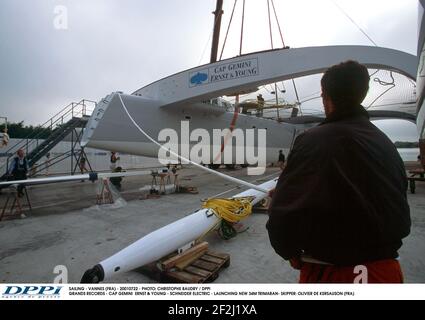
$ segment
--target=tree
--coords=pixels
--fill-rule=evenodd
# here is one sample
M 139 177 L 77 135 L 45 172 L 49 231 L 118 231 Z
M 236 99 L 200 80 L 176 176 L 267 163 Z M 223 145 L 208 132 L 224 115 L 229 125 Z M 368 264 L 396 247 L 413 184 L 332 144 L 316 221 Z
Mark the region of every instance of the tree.
M 10 138 L 21 139 L 27 138 L 30 139 L 46 139 L 53 131 L 49 128 L 44 128 L 40 126 L 31 126 L 33 125 L 25 126 L 23 121 L 16 123 L 7 123 L 8 133 Z M 0 127 L 0 131 L 3 131 L 5 124 L 1 124 Z

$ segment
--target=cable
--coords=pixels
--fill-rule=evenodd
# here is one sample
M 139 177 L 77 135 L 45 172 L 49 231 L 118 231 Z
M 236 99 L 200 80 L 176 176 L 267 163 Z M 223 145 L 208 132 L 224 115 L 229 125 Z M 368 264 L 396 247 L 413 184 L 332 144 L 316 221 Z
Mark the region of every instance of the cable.
M 378 83 L 383 86 L 390 86 L 390 88 L 389 88 L 382 93 L 375 99 L 372 102 L 366 109 L 368 109 L 372 107 L 374 103 L 380 99 L 383 96 L 395 87 L 396 87 L 395 80 L 392 72 L 390 72 L 390 76 L 392 80 L 392 82 L 387 82 L 383 81 L 378 78 L 374 78 L 374 80 L 373 81 Z
M 331 0 L 334 5 L 352 22 L 368 39 L 370 41 L 374 44 L 374 46 L 378 47 L 378 46 L 374 40 L 372 39 L 371 38 L 358 24 L 349 16 L 347 12 L 342 9 L 342 7 L 341 7 L 337 4 L 335 0 Z
M 383 86 L 391 86 L 389 85 L 394 86 L 395 84 L 395 80 L 393 76 L 393 74 L 394 73 L 390 72 L 390 76 L 392 80 L 392 82 L 387 82 L 382 80 L 377 77 L 373 79 L 373 81 L 378 83 Z
M 294 79 L 291 79 L 293 84 L 294 90 L 296 97 L 298 105 L 298 108 L 301 114 L 302 115 L 303 115 L 302 108 L 301 110 L 301 105 L 298 92 L 296 84 Z
M 269 25 L 269 29 L 271 45 L 271 49 L 274 49 L 273 45 L 273 41 L 272 28 L 271 22 L 270 5 L 270 0 L 267 0 L 268 17 Z
M 266 85 L 261 86 L 270 94 L 271 94 L 271 92 L 267 87 Z
M 304 100 L 300 102 L 300 104 L 304 104 L 303 103 L 319 99 L 322 97 L 320 96 L 314 96 L 316 97 L 309 98 Z
M 214 32 L 211 32 L 206 44 L 205 45 L 200 59 L 198 63 L 198 65 L 200 65 L 204 56 L 209 43 L 210 43 L 210 41 L 212 37 Z M 219 16 L 217 15 L 214 20 L 214 27 L 217 24 Z
M 140 132 L 149 140 L 160 148 L 181 160 L 186 161 L 191 164 L 198 168 L 213 174 L 221 177 L 232 182 L 243 185 L 250 188 L 267 194 L 268 190 L 262 188 L 254 184 L 252 184 L 243 180 L 235 178 L 213 170 L 203 166 L 184 157 L 176 153 L 171 150 L 166 148 L 146 133 L 137 123 L 130 114 L 122 99 L 121 94 L 117 93 L 123 109 L 131 121 Z
M 281 39 L 283 47 L 284 49 L 285 47 L 285 43 L 283 37 L 282 31 L 280 25 L 277 15 L 276 8 L 275 10 L 274 0 L 271 0 L 272 5 L 275 16 L 275 17 L 277 24 Z
M 223 55 L 224 49 L 227 41 L 228 35 L 233 18 L 236 5 L 238 0 L 235 0 L 234 3 L 231 15 L 228 26 L 225 37 L 222 48 L 220 55 L 219 61 L 220 60 L 221 60 Z
M 206 44 L 205 45 L 200 59 L 198 63 L 198 65 L 200 65 L 204 56 L 206 51 L 212 37 L 213 33 L 212 31 L 208 39 Z
M 230 138 L 231 138 L 236 125 L 237 120 L 239 116 L 240 107 L 239 106 L 239 101 L 240 97 L 238 93 L 235 97 L 235 100 L 234 111 L 231 123 L 229 127 L 229 130 L 224 138 L 223 142 L 221 145 L 220 151 L 216 156 L 213 161 L 218 161 L 218 159 L 222 157 L 220 156 L 222 155 L 226 145 Z

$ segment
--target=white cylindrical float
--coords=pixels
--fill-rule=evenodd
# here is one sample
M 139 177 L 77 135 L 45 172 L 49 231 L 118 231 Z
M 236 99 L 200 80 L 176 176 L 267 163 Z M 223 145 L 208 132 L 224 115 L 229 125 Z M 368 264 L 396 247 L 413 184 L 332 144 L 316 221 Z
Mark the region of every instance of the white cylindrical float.
M 24 186 L 56 183 L 69 182 L 82 180 L 86 180 L 95 181 L 99 179 L 105 178 L 120 177 L 127 177 L 148 175 L 152 175 L 152 170 L 145 170 L 141 171 L 117 172 L 106 172 L 102 173 L 90 172 L 92 173 L 73 175 L 57 176 L 41 178 L 34 178 L 23 180 L 15 180 L 0 182 L 0 189 L 3 188 L 15 185 L 26 185 Z
M 194 213 L 159 229 L 147 235 L 110 257 L 102 261 L 97 265 L 91 269 L 87 270 L 82 277 L 81 283 L 97 283 L 111 277 L 116 274 L 129 271 L 153 262 L 175 251 L 193 241 L 197 239 L 219 223 L 220 219 L 211 209 L 200 209 Z M 252 205 L 257 204 L 268 195 L 258 190 L 250 189 L 234 196 L 233 198 L 248 197 L 253 197 Z M 278 179 L 274 179 L 259 185 L 259 187 L 271 191 L 275 186 Z

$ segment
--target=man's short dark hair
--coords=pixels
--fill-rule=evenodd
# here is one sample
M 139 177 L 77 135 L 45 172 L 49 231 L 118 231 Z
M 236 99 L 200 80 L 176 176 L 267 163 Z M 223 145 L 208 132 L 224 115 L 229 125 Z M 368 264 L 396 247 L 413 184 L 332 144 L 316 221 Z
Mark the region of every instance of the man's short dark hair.
M 365 98 L 369 89 L 370 76 L 366 67 L 356 61 L 347 61 L 331 67 L 327 70 L 321 80 L 322 92 L 332 100 L 336 108 L 341 108 L 352 107 L 358 105 L 360 105 Z

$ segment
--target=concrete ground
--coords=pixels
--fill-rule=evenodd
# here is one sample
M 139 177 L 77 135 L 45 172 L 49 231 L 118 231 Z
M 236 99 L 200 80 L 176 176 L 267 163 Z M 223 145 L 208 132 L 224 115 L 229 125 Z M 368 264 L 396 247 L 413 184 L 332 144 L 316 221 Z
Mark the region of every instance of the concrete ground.
M 0 283 L 51 283 L 56 276 L 53 271 L 56 265 L 66 265 L 70 284 L 79 282 L 84 271 L 145 235 L 184 216 L 189 214 L 200 207 L 201 200 L 229 190 L 224 196 L 230 196 L 238 193 L 242 190 L 216 176 L 196 169 L 191 168 L 181 170 L 181 184 L 198 188 L 200 194 L 174 194 L 163 196 L 158 199 L 140 200 L 139 187 L 150 184 L 150 177 L 140 177 L 124 178 L 122 196 L 128 201 L 126 206 L 115 209 L 100 209 L 95 206 L 96 185 L 89 182 L 80 182 L 30 187 L 29 192 L 34 209 L 25 219 L 14 219 L 0 222 Z M 267 214 L 254 214 L 243 223 L 249 230 L 228 241 L 221 240 L 217 235 L 212 234 L 206 238 L 213 250 L 231 254 L 231 266 L 222 271 L 216 282 L 227 283 L 293 283 L 297 281 L 298 273 L 279 257 L 270 246 L 265 226 L 267 219 Z M 416 194 L 409 196 L 413 226 L 411 234 L 405 241 L 400 253 L 406 282 L 417 283 L 425 283 L 425 209 L 425 184 L 418 183 Z M 124 283 L 148 283 L 153 281 L 137 272 L 133 271 L 115 276 L 109 282 Z M 246 177 L 246 170 L 226 171 L 226 173 L 257 183 L 269 180 L 280 172 L 278 168 L 269 168 L 263 177 Z M 4 202 L 5 195 L 1 195 L 0 204 Z

